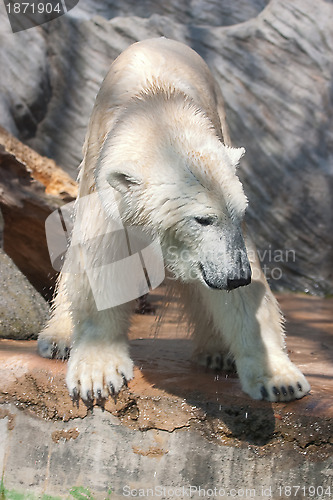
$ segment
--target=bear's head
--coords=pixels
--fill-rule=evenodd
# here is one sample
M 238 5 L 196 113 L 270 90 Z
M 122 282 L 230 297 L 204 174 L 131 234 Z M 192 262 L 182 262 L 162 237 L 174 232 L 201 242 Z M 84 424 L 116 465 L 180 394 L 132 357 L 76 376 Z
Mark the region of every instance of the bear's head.
M 190 103 L 181 98 L 179 102 L 157 99 L 153 106 L 142 106 L 140 101 L 134 110 L 123 117 L 110 133 L 105 142 L 95 172 L 97 189 L 104 193 L 111 188 L 116 191 L 117 207 L 125 224 L 138 225 L 153 237 L 159 238 L 167 267 L 175 277 L 184 282 L 198 280 L 213 289 L 230 290 L 251 283 L 251 270 L 241 226 L 248 203 L 241 184 L 236 174 L 236 167 L 245 150 L 226 147 L 218 138 L 207 117 Z M 113 210 L 106 194 L 103 194 L 103 205 L 108 214 Z

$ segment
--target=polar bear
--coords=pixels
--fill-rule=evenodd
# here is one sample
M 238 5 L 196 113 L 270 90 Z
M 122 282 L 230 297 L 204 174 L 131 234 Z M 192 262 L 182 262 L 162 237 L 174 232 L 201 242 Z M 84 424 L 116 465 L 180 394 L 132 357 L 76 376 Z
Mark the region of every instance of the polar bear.
M 106 226 L 116 212 L 126 227 L 138 227 L 153 239 L 158 238 L 165 263 L 171 274 L 169 281 L 179 295 L 193 331 L 194 352 L 197 360 L 213 368 L 228 369 L 234 362 L 243 390 L 253 398 L 274 401 L 286 401 L 303 397 L 311 388 L 298 368 L 289 360 L 286 350 L 281 312 L 261 270 L 255 247 L 247 234 L 243 223 L 247 200 L 235 170 L 245 150 L 231 147 L 226 125 L 221 92 L 205 62 L 198 54 L 184 44 L 164 38 L 135 42 L 115 60 L 100 89 L 92 114 L 83 150 L 84 156 L 79 176 L 79 200 L 84 198 L 88 201 L 77 210 L 73 233 L 78 230 L 85 240 L 89 258 L 96 263 L 93 276 L 101 298 L 111 290 L 117 292 L 120 282 L 110 282 L 102 269 L 114 243 Z M 66 257 L 66 271 L 60 277 L 52 317 L 38 338 L 39 351 L 42 356 L 63 358 L 70 352 L 66 381 L 71 397 L 89 400 L 115 395 L 133 377 L 133 363 L 129 356 L 127 337 L 133 305 L 133 300 L 110 307 L 97 307 L 82 253 L 72 241 Z

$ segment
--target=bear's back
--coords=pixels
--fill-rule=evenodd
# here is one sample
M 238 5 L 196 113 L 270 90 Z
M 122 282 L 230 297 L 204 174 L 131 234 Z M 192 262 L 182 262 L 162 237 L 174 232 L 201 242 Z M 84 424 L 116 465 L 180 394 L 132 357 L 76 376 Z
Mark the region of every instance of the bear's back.
M 191 48 L 179 42 L 165 38 L 154 38 L 135 43 L 122 52 L 113 63 L 103 82 L 95 102 L 83 150 L 84 158 L 80 175 L 86 177 L 85 188 L 80 187 L 80 195 L 86 194 L 93 188 L 94 182 L 92 173 L 96 164 L 97 159 L 105 140 L 120 113 L 126 108 L 130 100 L 134 97 L 146 92 L 155 87 L 168 91 L 179 91 L 192 99 L 195 105 L 205 113 L 210 120 L 220 140 L 226 144 L 231 145 L 225 118 L 223 99 L 220 89 L 204 60 Z
M 113 113 L 115 109 L 119 109 L 126 105 L 131 98 L 145 91 L 150 87 L 158 87 L 168 90 L 178 90 L 189 96 L 199 108 L 205 112 L 212 122 L 218 135 L 222 140 L 224 129 L 224 121 L 223 100 L 221 92 L 206 63 L 196 52 L 189 47 L 179 42 L 164 38 L 154 38 L 135 43 L 125 50 L 114 62 L 104 80 L 96 100 L 95 111 L 99 113 Z

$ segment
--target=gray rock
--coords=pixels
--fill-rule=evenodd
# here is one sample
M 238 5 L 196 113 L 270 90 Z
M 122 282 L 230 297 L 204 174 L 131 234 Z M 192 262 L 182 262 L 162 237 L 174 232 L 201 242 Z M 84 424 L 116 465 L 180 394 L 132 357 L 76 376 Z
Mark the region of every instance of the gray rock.
M 22 340 L 31 339 L 35 339 L 48 317 L 49 312 L 49 308 L 45 300 L 39 294 L 19 270 L 8 256 L 7 256 L 0 247 L 0 338 L 8 338 Z
M 3 70 L 0 80 L 0 122 L 42 154 L 52 157 L 74 177 L 81 158 L 81 149 L 95 95 L 112 60 L 132 42 L 146 38 L 163 35 L 187 43 L 200 53 L 208 63 L 221 86 L 226 102 L 226 112 L 232 139 L 236 146 L 245 146 L 247 151 L 239 172 L 249 199 L 248 222 L 259 246 L 261 259 L 273 287 L 307 291 L 318 294 L 333 293 L 333 204 L 332 200 L 333 172 L 332 162 L 333 142 L 332 116 L 333 112 L 332 94 L 333 4 L 322 0 L 317 0 L 315 7 L 311 0 L 254 0 L 245 2 L 192 0 L 188 2 L 116 1 L 99 2 L 92 0 L 82 0 L 69 14 L 41 27 L 12 35 L 5 15 L 1 19 L 0 57 Z
M 34 495 L 38 498 L 53 496 L 64 498 L 88 498 L 98 500 L 133 498 L 150 498 L 168 500 L 176 498 L 199 500 L 203 498 L 288 498 L 292 491 L 295 498 L 324 498 L 320 493 L 331 490 L 332 459 L 324 453 L 319 458 L 309 459 L 309 451 L 299 451 L 287 443 L 276 448 L 233 445 L 224 445 L 223 439 L 217 439 L 198 431 L 185 427 L 169 432 L 152 428 L 143 432 L 129 429 L 118 422 L 116 418 L 98 408 L 88 417 L 74 419 L 69 422 L 43 420 L 19 410 L 12 404 L 0 405 L 2 416 L 0 420 L 0 465 L 4 464 L 3 471 L 3 483 L 9 498 L 21 498 Z M 301 495 L 295 496 L 301 490 Z

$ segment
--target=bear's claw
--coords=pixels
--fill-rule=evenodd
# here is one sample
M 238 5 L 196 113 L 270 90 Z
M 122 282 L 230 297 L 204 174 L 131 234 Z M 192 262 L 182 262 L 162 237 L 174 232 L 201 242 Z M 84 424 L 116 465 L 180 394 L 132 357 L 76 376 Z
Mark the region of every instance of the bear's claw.
M 123 382 L 123 387 L 124 385 L 127 389 L 128 387 L 128 382 L 124 374 L 122 374 Z
M 86 394 L 86 397 L 84 399 L 88 402 L 92 402 L 93 400 L 92 392 L 89 389 Z
M 262 385 L 261 390 L 262 399 L 267 399 L 269 395 L 267 389 L 263 386 Z
M 71 395 L 73 400 L 74 400 L 78 399 L 79 395 L 79 392 L 77 388 L 75 386 L 72 391 L 72 394 Z

